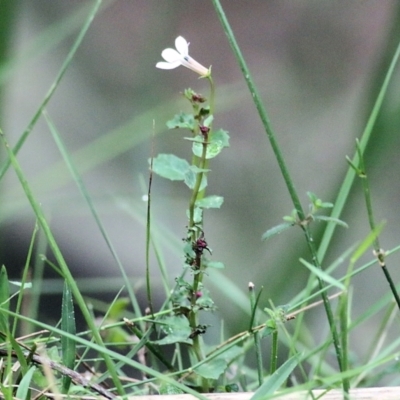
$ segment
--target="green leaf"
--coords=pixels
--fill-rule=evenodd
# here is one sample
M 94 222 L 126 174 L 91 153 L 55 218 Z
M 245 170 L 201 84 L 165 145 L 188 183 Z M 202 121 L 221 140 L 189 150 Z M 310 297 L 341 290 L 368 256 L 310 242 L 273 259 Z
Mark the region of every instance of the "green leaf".
M 125 298 L 120 298 L 115 300 L 112 305 L 108 312 L 108 318 L 115 319 L 121 318 L 121 317 L 126 311 L 131 302 L 130 302 L 129 298 L 123 297 Z
M 212 268 L 221 269 L 225 268 L 224 264 L 222 262 L 214 261 L 208 261 L 206 265 L 207 265 L 208 268 Z
M 7 271 L 3 264 L 0 271 L 0 331 L 5 334 L 8 332 L 9 328 L 8 315 L 5 313 L 1 312 L 1 308 L 7 311 L 9 310 L 9 296 L 10 298 L 9 289 L 9 285 Z
M 201 208 L 197 207 L 195 207 L 194 211 L 193 220 L 195 224 L 201 223 L 203 214 L 203 210 Z M 189 210 L 186 210 L 186 213 L 188 220 L 190 216 Z
M 320 207 L 323 208 L 333 208 L 334 204 L 330 202 L 321 202 Z
M 288 360 L 267 379 L 258 389 L 249 400 L 256 400 L 261 399 L 276 392 L 286 380 L 292 372 L 299 362 L 299 358 L 298 353 Z
M 17 386 L 16 398 L 19 399 L 27 399 L 31 398 L 30 394 L 30 390 L 33 385 L 32 382 L 33 375 L 36 369 L 36 367 L 35 366 L 31 366 L 27 372 L 23 376 L 23 377 Z
M 229 136 L 227 131 L 221 129 L 214 132 L 209 136 L 206 154 L 206 159 L 210 159 L 215 157 L 221 152 L 224 147 L 229 147 Z M 195 139 L 197 140 L 193 142 L 192 149 L 193 153 L 200 158 L 202 156 L 203 148 L 203 137 L 199 134 Z
M 153 172 L 160 176 L 173 181 L 176 180 L 185 180 L 187 175 L 190 171 L 190 167 L 189 163 L 185 160 L 178 157 L 172 154 L 160 154 L 155 158 L 153 160 Z
M 197 173 L 204 172 L 208 172 L 211 170 L 209 169 L 203 169 L 198 167 L 194 165 L 191 165 L 190 168 L 190 170 L 197 174 Z
M 196 372 L 196 373 L 204 378 L 209 379 L 217 379 L 219 378 L 221 374 L 223 374 L 227 367 L 227 362 L 223 359 L 219 358 L 215 358 L 210 361 L 204 364 L 203 364 L 193 370 Z
M 239 386 L 235 383 L 231 383 L 233 384 L 229 384 L 225 386 L 225 391 L 229 393 L 232 392 L 239 392 Z
M 160 321 L 161 329 L 166 335 L 163 339 L 153 341 L 154 344 L 163 345 L 177 343 L 191 343 L 189 337 L 191 333 L 191 329 L 189 325 L 189 321 L 182 315 L 176 315 L 170 316 L 164 318 Z
M 184 394 L 184 392 L 183 391 L 172 384 L 166 382 L 162 382 L 159 388 L 159 394 L 162 395 L 171 395 Z
M 321 279 L 329 284 L 330 284 L 337 287 L 341 290 L 345 290 L 345 286 L 340 282 L 322 270 L 316 267 L 310 263 L 305 260 L 301 258 L 300 262 L 308 268 L 313 274 L 317 276 Z
M 204 378 L 209 379 L 218 379 L 220 375 L 224 373 L 229 363 L 231 363 L 235 359 L 243 354 L 243 348 L 239 346 L 232 346 L 231 348 L 225 351 L 219 356 L 196 368 L 195 371 Z
M 22 284 L 22 282 L 16 281 L 11 281 L 10 279 L 9 284 L 12 285 L 19 287 L 22 287 L 22 285 L 24 290 L 33 288 L 32 287 L 32 283 L 30 282 L 25 282 Z
M 197 177 L 197 173 L 193 171 L 192 167 L 189 167 L 186 173 L 185 172 L 184 180 L 185 184 L 191 189 L 194 189 L 196 183 Z M 202 191 L 207 185 L 207 176 L 203 173 L 202 180 L 199 191 Z
M 273 320 L 271 319 L 267 321 L 266 324 L 265 328 L 260 332 L 261 338 L 263 338 L 269 336 L 273 333 L 276 332 L 277 328 L 276 322 Z
M 204 198 L 200 200 L 196 201 L 196 206 L 206 209 L 215 208 L 220 208 L 223 203 L 224 199 L 222 196 L 213 195 Z
M 169 120 L 166 124 L 169 129 L 184 128 L 185 128 L 189 129 L 193 131 L 195 127 L 195 120 L 193 115 L 181 112 L 180 114 L 176 114 L 173 119 Z
M 206 119 L 204 119 L 203 125 L 208 128 L 212 126 L 211 125 L 213 121 L 214 118 L 213 115 L 209 115 Z
M 214 131 L 209 139 L 210 142 L 218 142 L 224 147 L 228 147 L 230 146 L 229 141 L 230 137 L 229 136 L 228 131 L 221 129 Z
M 312 219 L 317 220 L 328 222 L 332 222 L 336 224 L 345 228 L 348 228 L 348 225 L 343 221 L 339 219 L 327 216 L 317 215 L 316 215 L 312 217 L 314 218 Z
M 72 335 L 76 335 L 76 329 L 74 309 L 72 292 L 66 280 L 64 284 L 62 304 L 61 329 L 66 332 Z M 73 370 L 75 365 L 76 343 L 75 341 L 65 336 L 61 336 L 62 360 L 64 365 L 68 368 Z M 67 394 L 71 383 L 71 377 L 63 374 L 62 383 L 62 393 Z
M 318 199 L 318 197 L 312 192 L 309 191 L 308 190 L 307 195 L 312 203 L 314 204 Z
M 264 241 L 269 239 L 274 236 L 279 234 L 284 231 L 293 226 L 293 222 L 287 222 L 280 224 L 268 230 L 263 234 L 261 239 Z

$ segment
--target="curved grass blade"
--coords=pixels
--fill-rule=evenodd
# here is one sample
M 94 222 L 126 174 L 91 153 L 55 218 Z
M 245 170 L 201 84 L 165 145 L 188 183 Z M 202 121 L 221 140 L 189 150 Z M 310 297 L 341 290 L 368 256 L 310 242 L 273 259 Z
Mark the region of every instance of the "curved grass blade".
M 259 388 L 249 400 L 255 400 L 266 399 L 270 395 L 274 394 L 276 390 L 278 390 L 299 363 L 299 358 L 298 353 L 289 359 L 266 380 Z

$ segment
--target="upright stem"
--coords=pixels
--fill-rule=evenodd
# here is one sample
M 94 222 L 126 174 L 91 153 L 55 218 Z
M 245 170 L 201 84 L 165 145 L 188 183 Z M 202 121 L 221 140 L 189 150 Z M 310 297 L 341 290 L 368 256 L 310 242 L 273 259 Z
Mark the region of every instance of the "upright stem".
M 202 216 L 200 223 L 195 221 L 195 217 L 196 201 L 204 197 L 205 189 L 200 190 L 203 178 L 207 174 L 203 171 L 208 167 L 207 152 L 208 138 L 212 131 L 210 126 L 210 132 L 203 134 L 203 145 L 201 157 L 195 159 L 198 159 L 197 166 L 201 171 L 197 174 L 196 181 L 194 186 L 189 204 L 189 228 L 191 243 L 194 244 L 198 241 L 202 234 L 202 231 L 195 228 L 203 225 Z M 190 301 L 191 305 L 191 310 L 189 316 L 189 322 L 193 333 L 196 330 L 199 324 L 198 313 L 195 308 L 198 297 L 198 292 L 204 276 L 204 266 L 203 266 L 201 254 L 196 254 L 194 269 L 194 273 L 191 297 Z M 201 348 L 200 336 L 198 334 L 194 334 L 193 339 L 193 348 L 199 362 L 205 357 Z M 212 79 L 209 75 L 207 78 L 210 84 L 210 97 L 209 102 L 211 116 L 214 111 L 215 87 Z

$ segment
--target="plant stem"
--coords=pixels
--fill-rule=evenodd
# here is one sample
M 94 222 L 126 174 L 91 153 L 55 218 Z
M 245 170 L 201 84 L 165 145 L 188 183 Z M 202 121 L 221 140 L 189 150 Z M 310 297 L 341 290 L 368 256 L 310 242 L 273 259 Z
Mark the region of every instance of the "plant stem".
M 276 328 L 272 334 L 271 356 L 270 365 L 270 375 L 271 375 L 275 372 L 277 368 L 278 348 L 278 331 Z
M 356 140 L 357 151 L 359 158 L 359 166 L 356 171 L 361 179 L 364 195 L 367 211 L 368 219 L 371 231 L 374 232 L 376 231 L 376 225 L 374 219 L 371 196 L 368 177 L 366 171 L 366 169 L 362 150 L 360 144 L 358 140 Z M 380 248 L 379 237 L 376 233 L 373 244 L 374 249 L 374 253 L 377 258 L 380 265 L 391 290 L 395 299 L 397 305 L 400 310 L 400 298 L 390 273 L 386 265 L 385 256 L 385 252 Z
M 248 286 L 249 291 L 250 295 L 251 315 L 254 316 L 251 322 L 250 330 L 253 332 L 255 348 L 256 352 L 257 368 L 258 380 L 260 387 L 263 383 L 263 368 L 262 353 L 260 336 L 259 331 L 253 331 L 254 326 L 258 325 L 257 312 L 257 308 L 259 295 L 257 299 L 255 293 L 255 286 L 251 281 Z
M 192 244 L 196 244 L 202 234 L 203 220 L 202 215 L 200 222 L 195 220 L 195 216 L 196 202 L 200 199 L 204 197 L 205 189 L 200 190 L 203 179 L 206 175 L 204 171 L 208 167 L 207 152 L 208 138 L 212 131 L 210 126 L 209 133 L 203 134 L 202 153 L 200 158 L 196 157 L 194 159 L 194 163 L 201 171 L 197 174 L 195 183 L 189 204 L 189 225 L 190 239 Z M 193 349 L 199 362 L 204 358 L 204 356 L 201 344 L 200 335 L 195 332 L 199 324 L 198 314 L 198 310 L 196 310 L 196 304 L 198 297 L 198 292 L 204 276 L 204 268 L 202 261 L 201 253 L 197 252 L 195 261 L 193 282 L 190 303 L 191 301 L 191 310 L 189 314 L 189 322 L 193 333 L 195 333 L 193 337 Z M 210 85 L 210 97 L 209 101 L 210 109 L 210 115 L 214 111 L 215 87 L 211 76 L 206 77 L 208 78 Z M 203 386 L 208 384 L 203 381 Z M 200 226 L 200 230 L 195 228 Z

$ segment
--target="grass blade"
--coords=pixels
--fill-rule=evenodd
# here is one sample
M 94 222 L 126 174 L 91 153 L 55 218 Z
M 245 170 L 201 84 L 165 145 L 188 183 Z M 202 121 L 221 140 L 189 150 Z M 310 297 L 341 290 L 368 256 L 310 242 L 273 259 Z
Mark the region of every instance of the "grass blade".
M 254 400 L 265 399 L 269 395 L 274 394 L 290 375 L 299 362 L 299 358 L 297 354 L 289 359 L 266 380 L 254 394 L 249 400 Z
M 75 317 L 72 293 L 69 286 L 65 280 L 64 286 L 62 304 L 61 329 L 65 332 L 67 332 L 72 335 L 76 335 L 76 328 Z M 76 347 L 76 342 L 63 335 L 61 338 L 61 342 L 62 360 L 64 365 L 68 368 L 74 370 Z M 62 393 L 67 394 L 69 390 L 71 383 L 71 377 L 64 375 L 62 381 Z

